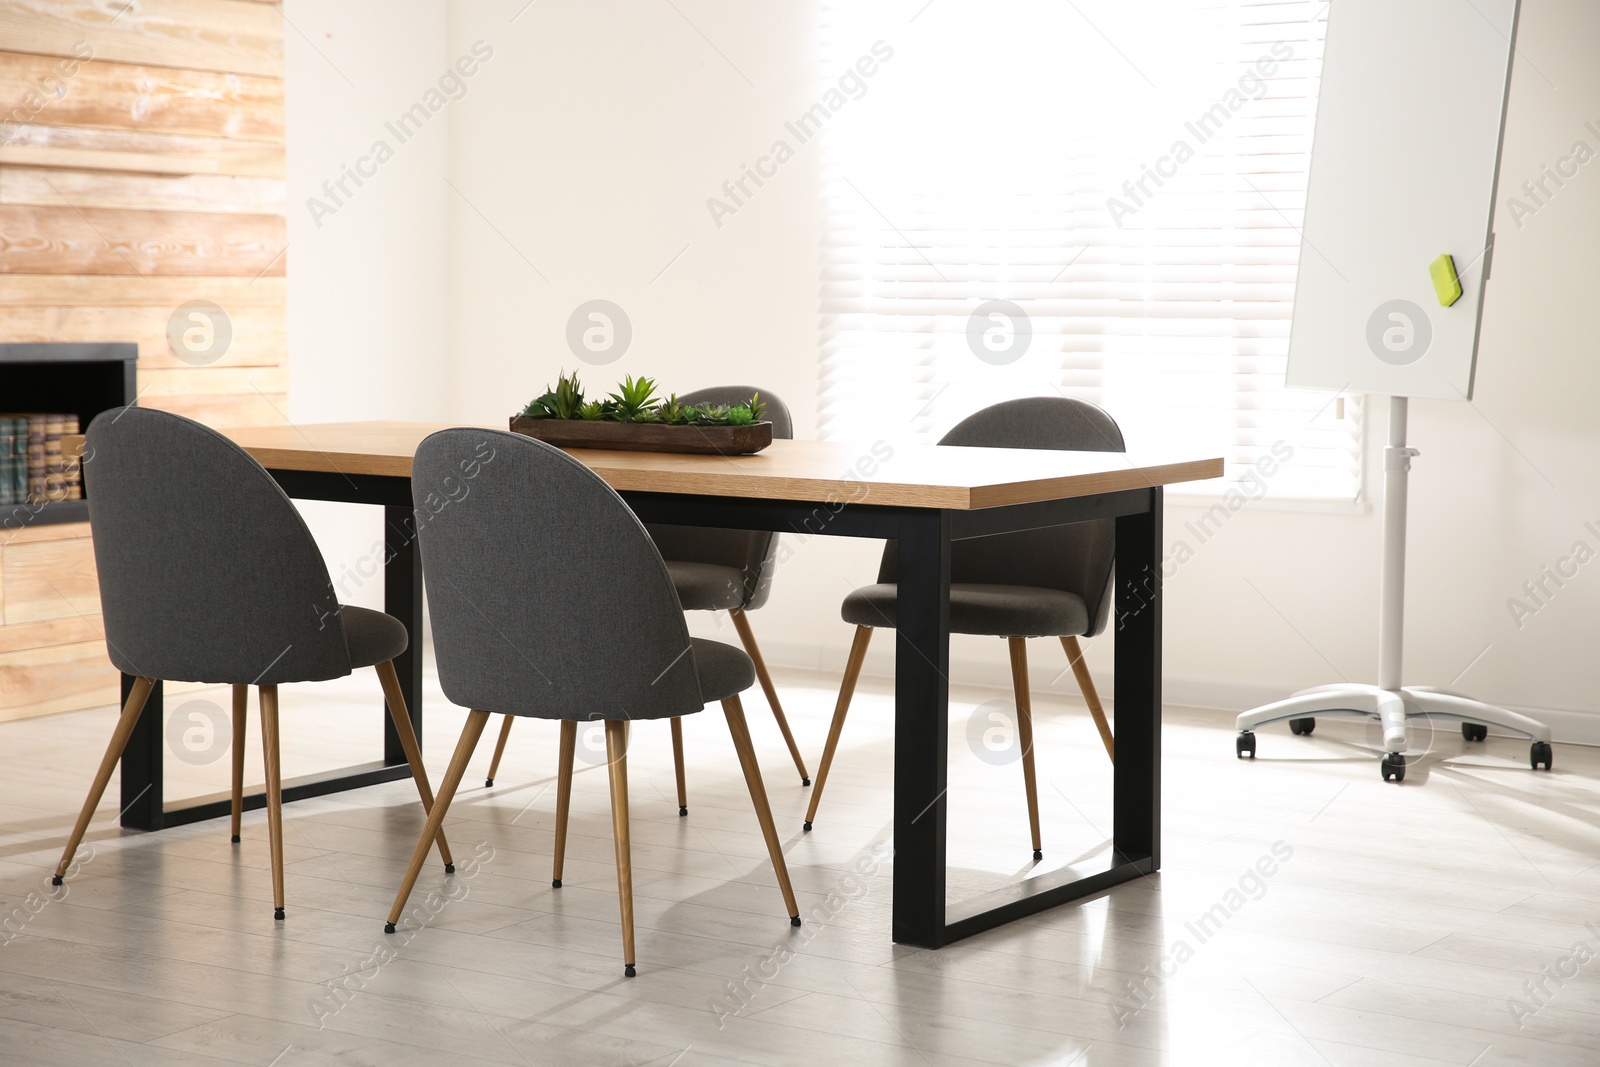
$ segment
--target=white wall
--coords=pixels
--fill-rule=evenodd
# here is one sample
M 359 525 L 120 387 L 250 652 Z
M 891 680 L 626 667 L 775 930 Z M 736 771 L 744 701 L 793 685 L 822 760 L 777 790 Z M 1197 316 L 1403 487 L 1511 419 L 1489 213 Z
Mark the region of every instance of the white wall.
M 496 50 L 481 89 L 454 113 L 452 177 L 464 195 L 453 203 L 454 418 L 496 424 L 567 369 L 578 368 L 590 389 L 607 389 L 625 374 L 648 374 L 678 393 L 711 384 L 743 382 L 769 388 L 792 406 L 799 436 L 814 436 L 816 423 L 820 206 L 816 145 L 802 152 L 718 228 L 704 202 L 784 134 L 783 123 L 814 104 L 818 90 L 815 4 L 752 5 L 730 2 L 663 4 L 534 4 L 513 20 L 523 0 L 487 0 L 452 8 L 452 50 L 459 53 L 481 38 Z M 849 633 L 838 619 L 838 602 L 849 586 L 875 574 L 877 545 L 818 537 L 792 560 L 755 625 L 776 662 L 836 669 Z M 577 305 L 597 297 L 620 304 L 633 323 L 633 342 L 620 360 L 600 367 L 581 362 L 566 344 L 566 322 Z M 724 618 L 692 617 L 695 632 L 735 639 Z
M 433 71 L 482 39 L 495 53 L 444 117 L 450 145 L 424 145 L 320 231 L 290 229 L 295 417 L 439 417 L 496 423 L 577 359 L 565 346 L 565 321 L 576 304 L 599 296 L 623 306 L 635 327 L 632 348 L 615 364 L 583 368 L 593 387 L 643 372 L 678 390 L 743 379 L 775 389 L 793 405 L 802 435 L 815 431 L 820 234 L 817 159 L 803 152 L 719 230 L 704 203 L 816 96 L 814 3 L 758 7 L 723 0 L 598 6 L 485 0 L 450 5 L 446 38 L 440 4 L 403 19 L 386 6 L 340 5 L 338 17 L 290 0 L 286 11 L 362 88 L 354 92 L 290 37 L 291 193 L 307 189 L 428 84 Z M 1526 708 L 1558 709 L 1558 736 L 1600 737 L 1600 658 L 1589 654 L 1600 613 L 1600 561 L 1586 567 L 1518 629 L 1506 601 L 1582 538 L 1599 551 L 1600 512 L 1600 421 L 1589 408 L 1600 384 L 1588 320 L 1598 273 L 1589 246 L 1600 227 L 1600 163 L 1593 163 L 1519 227 L 1502 199 L 1475 404 L 1413 403 L 1410 441 L 1423 451 L 1412 477 L 1407 678 Z M 1179 570 L 1168 586 L 1165 658 L 1170 698 L 1241 707 L 1309 684 L 1375 677 L 1379 519 L 1376 512 L 1333 514 L 1277 509 L 1270 500 L 1248 506 Z M 1582 0 L 1526 0 L 1501 184 L 1509 194 L 1583 140 L 1600 152 L 1600 76 L 1587 51 L 1600 34 L 1600 9 Z M 838 671 L 850 635 L 836 614 L 840 596 L 875 573 L 876 546 L 817 537 L 792 558 L 755 624 L 773 661 Z M 952 653 L 963 676 L 1004 681 L 1000 643 L 958 638 Z M 1041 647 L 1035 682 L 1047 683 L 1061 664 Z M 1169 507 L 1168 542 L 1197 509 Z M 1108 679 L 1110 641 L 1097 641 L 1090 657 Z M 1382 403 L 1371 413 L 1368 444 L 1383 442 Z M 1368 486 L 1377 491 L 1379 447 L 1368 447 Z M 316 165 L 294 158 L 307 137 Z M 869 668 L 887 671 L 889 641 Z M 336 129 L 343 145 L 321 144 Z
M 384 127 L 422 97 L 447 64 L 444 5 L 430 0 L 343 0 L 339 4 L 284 0 L 288 134 L 290 417 L 298 422 L 386 419 L 446 420 L 449 414 L 450 340 L 448 216 L 448 111 L 435 115 L 404 145 Z M 355 568 L 370 573 L 372 548 L 383 534 L 378 509 L 300 501 L 345 600 L 381 608 L 381 580 L 351 577 Z M 359 163 L 381 138 L 396 150 L 360 187 L 348 178 L 338 204 L 322 188 Z M 332 209 L 331 215 L 307 206 L 313 196 Z

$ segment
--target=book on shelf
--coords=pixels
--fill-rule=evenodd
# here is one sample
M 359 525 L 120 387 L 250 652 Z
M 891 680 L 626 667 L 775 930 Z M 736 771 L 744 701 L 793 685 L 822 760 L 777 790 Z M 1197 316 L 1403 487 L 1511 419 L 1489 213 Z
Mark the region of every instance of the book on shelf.
M 28 430 L 27 453 L 27 498 L 29 502 L 43 501 L 47 499 L 45 469 L 45 452 L 46 420 L 43 415 L 30 415 L 26 417 Z
M 19 504 L 82 499 L 81 464 L 78 457 L 63 454 L 61 438 L 79 433 L 79 421 L 77 415 L 61 413 L 0 413 L 0 504 Z
M 78 500 L 82 498 L 81 455 L 71 454 L 63 456 L 66 494 L 68 500 Z M 63 419 L 63 435 L 74 436 L 80 434 L 79 421 L 76 415 L 65 415 Z
M 26 503 L 26 462 L 27 426 L 25 418 L 0 414 L 0 506 Z

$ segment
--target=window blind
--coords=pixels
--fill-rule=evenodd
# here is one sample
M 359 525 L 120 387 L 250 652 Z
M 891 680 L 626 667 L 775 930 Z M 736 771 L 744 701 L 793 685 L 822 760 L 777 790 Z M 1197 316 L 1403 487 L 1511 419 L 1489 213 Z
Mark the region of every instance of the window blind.
M 1354 500 L 1360 492 L 1360 401 L 1283 386 L 1326 5 L 1302 0 L 1141 0 L 1140 4 L 1052 0 L 936 0 L 922 9 L 822 0 L 821 62 L 825 122 L 818 118 L 823 189 L 821 432 L 825 438 L 881 437 L 931 442 L 969 412 L 1007 397 L 1058 393 L 1099 403 L 1116 418 L 1130 444 L 1225 456 L 1226 477 L 1190 490 L 1214 495 L 1264 457 L 1275 456 L 1269 494 L 1285 499 Z

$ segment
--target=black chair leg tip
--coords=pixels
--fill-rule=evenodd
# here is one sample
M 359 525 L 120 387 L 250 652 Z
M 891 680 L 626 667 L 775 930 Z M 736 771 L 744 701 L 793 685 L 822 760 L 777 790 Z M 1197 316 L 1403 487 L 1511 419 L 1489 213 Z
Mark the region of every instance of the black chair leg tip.
M 63 878 L 59 875 L 54 875 L 51 880 L 51 884 L 58 887 L 63 885 Z
M 274 917 L 275 920 L 285 920 L 285 913 L 283 908 L 275 908 Z
M 493 787 L 495 781 L 491 778 L 485 779 L 485 784 L 486 788 Z
M 1041 850 L 1036 849 L 1033 854 L 1033 858 L 1036 862 L 1041 861 L 1043 855 Z
M 812 783 L 810 777 L 802 777 L 802 786 L 810 786 Z
M 797 915 L 790 917 L 791 926 L 797 928 L 802 925 L 802 919 Z
M 393 934 L 396 930 L 396 924 L 389 922 L 385 923 L 384 930 L 385 934 Z
M 636 968 L 634 964 L 628 963 L 630 964 L 625 964 L 625 977 L 630 978 L 636 977 Z
M 239 844 L 241 841 L 241 837 L 238 835 L 232 835 L 231 839 L 231 843 L 235 844 Z
M 810 832 L 812 829 L 812 823 L 809 821 L 805 821 L 803 825 L 804 832 Z
M 456 868 L 452 861 L 445 864 L 445 872 L 448 874 L 453 874 L 456 872 Z
M 686 806 L 680 806 L 679 813 L 680 817 L 687 816 L 688 812 Z
M 558 878 L 552 880 L 552 888 L 558 889 L 562 887 L 562 880 Z

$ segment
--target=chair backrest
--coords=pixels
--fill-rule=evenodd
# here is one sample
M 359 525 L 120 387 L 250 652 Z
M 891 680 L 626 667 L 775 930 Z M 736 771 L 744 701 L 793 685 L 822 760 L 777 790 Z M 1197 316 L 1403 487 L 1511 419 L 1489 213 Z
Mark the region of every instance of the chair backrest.
M 421 443 L 414 459 L 412 485 L 438 672 L 443 691 L 456 705 L 493 712 L 575 720 L 660 718 L 695 712 L 703 707 L 684 615 L 664 564 L 641 523 L 617 493 L 580 462 L 541 441 L 502 431 L 456 428 L 433 433 Z
M 119 670 L 142 677 L 221 684 L 274 684 L 339 677 L 351 673 L 350 660 L 338 604 L 322 555 L 298 511 L 272 477 L 243 449 L 205 425 L 165 411 L 127 406 L 100 413 L 87 430 L 83 471 L 109 658 Z
M 663 557 L 670 560 L 712 564 L 737 568 L 744 577 L 744 609 L 759 608 L 768 598 L 778 535 L 767 531 L 746 531 L 650 524 L 646 527 Z M 680 398 L 684 403 L 743 404 L 757 391 L 767 406 L 765 418 L 773 424 L 773 438 L 789 439 L 793 437 L 792 415 L 784 402 L 774 394 L 756 387 L 739 385 L 713 387 L 694 391 Z
M 956 541 L 951 548 L 951 582 L 1032 586 L 1073 592 L 1084 600 L 1091 623 L 1087 636 L 1102 632 L 1109 616 L 1115 547 L 1115 520 L 1103 519 L 1063 526 Z M 1066 397 L 1037 397 L 1006 401 L 981 409 L 952 428 L 941 440 L 940 445 L 1120 452 L 1126 451 L 1120 428 L 1106 411 L 1088 402 Z M 879 582 L 896 581 L 896 544 L 888 543 L 880 569 Z

